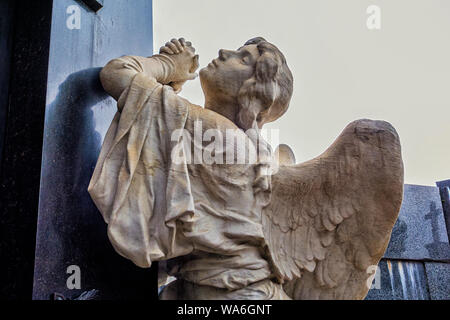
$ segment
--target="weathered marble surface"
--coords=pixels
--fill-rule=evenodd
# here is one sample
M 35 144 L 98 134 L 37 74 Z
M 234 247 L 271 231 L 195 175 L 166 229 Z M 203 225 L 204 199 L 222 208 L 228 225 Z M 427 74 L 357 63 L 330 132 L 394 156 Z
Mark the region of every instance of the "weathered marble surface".
M 219 50 L 219 57 L 200 71 L 200 78 L 205 97 L 205 109 L 177 96 L 186 81 L 194 79 L 199 60 L 191 43 L 181 39 L 173 39 L 160 49 L 160 54 L 150 57 L 126 56 L 111 60 L 101 71 L 102 85 L 108 93 L 118 101 L 116 113 L 107 134 L 88 190 L 108 226 L 108 236 L 117 252 L 141 267 L 148 267 L 155 261 L 169 260 L 168 272 L 179 279 L 166 287 L 160 296 L 165 299 L 363 299 L 368 291 L 369 268 L 377 265 L 385 250 L 400 208 L 403 190 L 403 168 L 399 136 L 388 122 L 363 119 L 351 122 L 323 154 L 307 162 L 295 165 L 293 155 L 285 148 L 280 167 L 273 173 L 272 152 L 259 132 L 264 124 L 276 120 L 286 112 L 293 91 L 293 79 L 283 55 L 274 45 L 261 38 L 251 39 L 237 50 Z M 202 121 L 204 131 L 215 129 L 214 154 L 227 161 L 209 163 L 190 161 L 195 155 L 182 132 L 195 133 L 196 121 Z M 217 146 L 218 137 L 226 137 L 228 129 L 247 143 L 236 148 L 257 160 L 239 164 L 234 144 Z M 210 145 L 201 140 L 194 143 L 194 148 L 203 154 Z M 232 160 L 227 162 L 231 150 Z
M 437 187 L 422 186 L 414 185 L 405 185 L 403 202 L 400 211 L 399 217 L 392 232 L 391 240 L 383 258 L 391 259 L 420 260 L 450 260 L 450 249 L 439 190 Z

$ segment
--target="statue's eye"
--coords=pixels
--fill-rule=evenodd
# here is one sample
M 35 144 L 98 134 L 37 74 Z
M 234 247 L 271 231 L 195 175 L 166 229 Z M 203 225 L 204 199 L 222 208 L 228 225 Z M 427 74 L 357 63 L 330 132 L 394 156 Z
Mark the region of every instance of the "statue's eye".
M 242 58 L 242 61 L 244 64 L 248 64 L 249 63 L 249 59 L 248 56 L 246 56 Z

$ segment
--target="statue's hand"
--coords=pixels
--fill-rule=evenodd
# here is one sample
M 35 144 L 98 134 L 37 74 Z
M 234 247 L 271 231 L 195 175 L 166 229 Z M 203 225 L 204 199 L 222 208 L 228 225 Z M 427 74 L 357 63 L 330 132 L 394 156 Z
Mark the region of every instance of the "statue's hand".
M 195 54 L 195 49 L 189 41 L 186 42 L 184 38 L 177 39 L 173 39 L 164 46 L 160 48 L 160 54 L 167 56 L 174 64 L 175 68 L 174 72 L 171 76 L 169 85 L 171 85 L 174 89 L 177 92 L 181 91 L 181 87 L 186 81 L 195 79 L 198 75 L 194 72 L 199 68 L 199 56 Z

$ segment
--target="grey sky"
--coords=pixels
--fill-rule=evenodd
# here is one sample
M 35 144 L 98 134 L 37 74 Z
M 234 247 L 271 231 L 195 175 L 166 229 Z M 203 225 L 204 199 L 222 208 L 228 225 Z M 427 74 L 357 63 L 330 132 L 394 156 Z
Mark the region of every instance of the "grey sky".
M 285 55 L 294 76 L 294 94 L 289 111 L 281 118 L 266 128 L 280 129 L 280 142 L 290 145 L 300 163 L 320 154 L 326 149 L 349 122 L 361 118 L 380 119 L 388 121 L 394 125 L 400 135 L 405 165 L 405 183 L 432 185 L 436 181 L 450 178 L 450 0 L 340 0 L 279 0 L 275 1 L 241 0 L 188 0 L 154 0 L 154 34 L 155 50 L 173 37 L 184 37 L 192 42 L 200 55 L 200 67 L 204 66 L 214 58 L 220 48 L 236 49 L 249 39 L 256 36 L 262 36 L 279 47 Z M 181 94 L 192 102 L 203 106 L 203 97 L 198 79 L 186 85 Z M 381 9 L 381 30 L 368 30 L 366 23 L 368 15 L 365 11 L 369 5 L 378 5 Z

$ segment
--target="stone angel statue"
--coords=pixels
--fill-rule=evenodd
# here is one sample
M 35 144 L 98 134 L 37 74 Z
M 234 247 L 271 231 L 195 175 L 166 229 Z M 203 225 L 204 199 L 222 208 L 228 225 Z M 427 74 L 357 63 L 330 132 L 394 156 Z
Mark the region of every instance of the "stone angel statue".
M 108 236 L 116 251 L 140 267 L 150 267 L 153 261 L 166 261 L 167 272 L 178 279 L 169 284 L 160 295 L 160 299 L 363 299 L 369 290 L 371 273 L 367 268 L 377 265 L 386 248 L 401 205 L 403 186 L 403 168 L 399 138 L 395 130 L 388 122 L 361 120 L 350 123 L 332 145 L 321 156 L 301 164 L 296 164 L 288 146 L 282 146 L 274 153 L 281 159 L 276 167 L 271 147 L 260 137 L 263 124 L 276 120 L 287 111 L 293 90 L 293 78 L 284 56 L 276 46 L 259 37 L 250 40 L 237 50 L 219 50 L 219 56 L 199 72 L 206 106 L 197 106 L 178 95 L 185 81 L 196 79 L 199 62 L 191 43 L 183 39 L 173 39 L 160 49 L 160 53 L 150 57 L 124 56 L 110 61 L 102 70 L 100 76 L 104 88 L 117 102 L 118 110 L 107 133 L 88 191 L 108 225 Z

